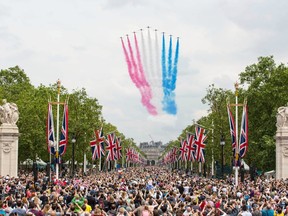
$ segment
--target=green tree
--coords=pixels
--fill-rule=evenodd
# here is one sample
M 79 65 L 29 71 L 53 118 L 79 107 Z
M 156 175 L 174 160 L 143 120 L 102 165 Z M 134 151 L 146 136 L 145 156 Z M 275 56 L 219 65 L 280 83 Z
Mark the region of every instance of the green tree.
M 73 136 L 76 140 L 75 149 L 75 161 L 83 162 L 83 157 L 86 152 L 87 154 L 87 158 L 90 162 L 92 157 L 89 143 L 93 138 L 94 134 L 94 130 L 100 129 L 101 125 L 102 112 L 101 114 L 102 106 L 98 103 L 97 99 L 89 97 L 85 89 L 83 88 L 79 90 L 74 90 L 71 94 L 67 95 L 63 95 L 63 100 L 65 97 L 68 101 L 69 113 L 69 140 L 72 140 Z M 72 159 L 72 148 L 67 148 L 67 152 L 64 156 L 65 161 Z
M 244 72 L 240 73 L 241 84 L 247 87 L 246 95 L 248 102 L 249 134 L 249 149 L 247 157 L 249 158 L 252 164 L 263 170 L 268 170 L 275 169 L 275 144 L 272 145 L 276 131 L 276 115 L 278 107 L 286 105 L 288 100 L 288 93 L 287 95 L 288 88 L 287 84 L 288 76 L 288 68 L 284 64 L 280 64 L 277 66 L 272 56 L 266 57 L 259 57 L 258 62 L 246 67 Z
M 29 79 L 24 71 L 20 67 L 16 66 L 8 69 L 2 70 L 0 72 L 0 97 L 3 98 L 7 99 L 8 101 L 12 101 L 16 103 L 23 98 L 21 97 L 35 87 L 31 86 L 30 79 Z
M 18 101 L 18 105 L 20 112 L 20 117 L 18 125 L 21 135 L 19 141 L 19 160 L 23 161 L 28 158 L 35 159 L 37 156 L 46 161 L 48 161 L 49 156 L 47 152 L 46 128 L 48 99 L 50 95 L 56 91 L 51 87 L 46 87 L 41 84 L 38 88 L 34 88 L 25 95 Z
M 37 88 L 30 84 L 30 80 L 24 70 L 17 66 L 0 71 L 0 98 L 5 99 L 9 102 L 17 103 L 20 114 L 20 117 L 17 123 L 20 133 L 19 144 L 19 161 L 23 161 L 28 158 L 35 159 L 37 155 L 44 160 L 49 162 L 49 155 L 47 151 L 47 145 L 46 130 L 48 101 L 53 102 L 53 106 L 55 137 L 56 138 L 57 134 L 61 127 L 63 112 L 63 104 L 59 104 L 59 128 L 56 128 L 57 117 L 57 104 L 56 106 L 58 88 L 56 82 L 48 87 L 41 85 Z M 106 122 L 102 115 L 102 107 L 96 98 L 89 97 L 85 89 L 73 90 L 71 94 L 64 86 L 60 87 L 60 102 L 68 102 L 69 112 L 69 119 L 68 144 L 67 151 L 63 158 L 64 161 L 70 160 L 72 156 L 72 148 L 70 148 L 70 144 L 73 137 L 76 138 L 75 153 L 75 160 L 79 162 L 83 162 L 83 154 L 87 153 L 87 159 L 91 162 L 92 157 L 89 143 L 94 137 L 94 130 L 103 127 L 104 133 L 114 132 L 117 137 L 123 138 L 123 158 L 126 147 L 132 147 L 141 154 L 144 155 L 137 146 L 133 139 L 125 139 L 125 135 L 118 131 L 116 126 Z
M 221 161 L 221 155 L 222 157 L 220 142 L 221 138 L 223 137 L 225 141 L 224 152 L 225 164 L 231 165 L 231 161 L 233 156 L 232 151 L 232 144 L 228 119 L 227 108 L 227 103 L 233 103 L 234 97 L 235 99 L 235 94 L 230 90 L 220 88 L 216 88 L 214 85 L 210 85 L 207 91 L 206 96 L 202 99 L 202 103 L 209 105 L 209 115 L 206 117 L 202 117 L 198 122 L 202 125 L 208 128 L 209 132 L 207 150 L 207 161 L 212 162 L 212 157 L 217 161 Z M 231 109 L 234 115 L 235 117 L 235 109 Z M 241 98 L 240 96 L 240 101 L 244 99 Z

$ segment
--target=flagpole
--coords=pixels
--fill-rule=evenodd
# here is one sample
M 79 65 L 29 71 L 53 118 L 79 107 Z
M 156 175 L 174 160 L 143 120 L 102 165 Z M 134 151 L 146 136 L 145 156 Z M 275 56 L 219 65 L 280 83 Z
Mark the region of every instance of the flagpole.
M 86 173 L 86 166 L 87 168 L 86 161 L 86 153 L 84 153 L 84 157 L 83 161 L 84 159 L 83 166 L 84 164 L 83 171 L 85 175 Z
M 57 97 L 57 122 L 56 126 L 57 130 L 56 139 L 56 180 L 60 179 L 59 178 L 59 109 L 60 103 L 59 105 L 60 99 L 60 91 L 61 83 L 59 79 L 58 78 L 57 85 L 58 92 Z
M 49 146 L 49 164 L 50 162 L 49 169 L 49 183 L 51 180 L 51 163 L 52 159 L 51 152 L 51 146 Z M 49 145 L 50 145 L 50 144 L 49 143 Z
M 48 140 L 49 150 L 49 164 L 50 162 L 49 169 L 49 183 L 51 180 L 51 169 L 52 165 L 51 167 L 52 163 L 51 165 L 52 158 L 51 151 L 51 147 L 52 143 L 51 145 L 50 141 L 48 137 L 49 142 Z M 53 106 L 49 103 L 51 102 L 51 97 L 49 101 L 48 99 L 49 106 L 48 110 L 50 107 L 51 106 Z M 53 119 L 53 116 L 50 117 Z M 54 126 L 53 124 L 53 128 L 54 130 Z M 49 110 L 48 112 L 50 112 Z M 52 107 L 51 108 L 52 110 Z M 54 137 L 54 134 L 53 135 Z M 53 144 L 54 146 L 54 143 Z
M 100 151 L 99 156 L 99 166 L 98 168 L 100 173 L 102 169 L 102 151 Z M 99 115 L 98 118 L 98 120 L 101 124 L 101 134 L 105 135 L 104 134 L 103 129 L 103 124 L 101 119 L 101 115 Z M 105 156 L 105 146 L 104 148 L 105 144 L 105 140 L 104 142 L 104 146 L 102 146 L 102 143 L 100 143 L 101 145 L 101 149 L 103 150 L 104 154 Z M 103 149 L 102 148 L 103 147 Z
M 211 173 L 214 178 L 214 152 L 212 147 L 212 162 L 211 166 L 212 164 L 211 168 L 211 170 L 212 168 Z M 212 119 L 212 142 L 214 148 L 214 123 Z
M 86 155 L 85 146 L 83 149 L 83 177 L 85 173 L 86 175 L 86 170 L 87 166 L 86 161 Z M 86 131 L 85 133 L 85 145 L 86 143 Z
M 235 185 L 238 186 L 238 163 L 239 153 L 238 136 L 238 84 L 236 81 L 235 86 L 235 104 L 236 102 L 235 110 L 236 114 L 235 112 L 235 122 L 236 120 L 235 127 L 235 140 L 236 148 L 235 152 L 236 150 L 235 157 Z
M 102 161 L 101 163 L 102 159 L 102 154 L 100 152 L 99 165 L 99 172 L 101 172 L 101 165 Z
M 123 148 L 123 154 L 120 156 L 122 156 L 121 161 L 121 167 L 123 170 L 124 166 L 124 156 L 123 156 L 126 149 Z

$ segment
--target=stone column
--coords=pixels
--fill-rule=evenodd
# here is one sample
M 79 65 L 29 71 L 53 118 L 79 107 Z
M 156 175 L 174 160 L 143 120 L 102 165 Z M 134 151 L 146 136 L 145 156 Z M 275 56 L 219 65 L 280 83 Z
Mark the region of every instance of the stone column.
M 288 127 L 288 107 L 280 107 L 279 109 L 278 107 L 277 121 L 277 125 L 276 123 L 277 128 L 276 135 L 276 179 L 279 179 L 284 178 L 282 179 L 288 178 Z
M 18 176 L 18 145 L 19 131 L 17 125 L 7 124 L 8 123 L 3 123 L 0 127 L 0 175 L 3 176 L 8 175 L 12 177 L 14 177 Z

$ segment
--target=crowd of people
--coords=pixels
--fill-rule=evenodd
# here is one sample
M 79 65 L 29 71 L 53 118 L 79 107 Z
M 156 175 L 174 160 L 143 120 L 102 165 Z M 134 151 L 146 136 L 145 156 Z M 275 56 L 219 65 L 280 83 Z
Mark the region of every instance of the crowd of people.
M 194 175 L 187 175 L 184 171 L 166 169 L 162 167 L 151 166 L 149 167 L 133 167 L 107 172 L 96 172 L 88 176 L 69 178 L 64 177 L 50 181 L 44 173 L 39 172 L 37 182 L 33 181 L 33 173 L 27 174 L 22 174 L 17 177 L 1 176 L 0 181 L 1 198 L 0 203 L 0 215 L 30 215 L 41 216 L 45 215 L 96 216 L 174 216 L 201 216 L 216 215 L 247 216 L 251 215 L 276 216 L 288 215 L 288 179 L 277 180 L 273 178 L 269 179 L 259 176 L 253 181 L 247 178 L 236 186 L 234 176 L 229 176 L 224 179 L 205 178 Z

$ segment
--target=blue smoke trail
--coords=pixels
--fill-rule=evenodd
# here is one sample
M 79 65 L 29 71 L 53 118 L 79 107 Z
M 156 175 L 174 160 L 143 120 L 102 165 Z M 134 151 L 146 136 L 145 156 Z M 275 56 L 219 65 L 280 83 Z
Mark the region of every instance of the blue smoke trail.
M 177 112 L 177 107 L 175 101 L 175 95 L 174 91 L 176 87 L 176 82 L 177 74 L 178 70 L 177 69 L 179 53 L 179 38 L 177 38 L 176 48 L 175 53 L 173 65 L 173 69 L 172 66 L 172 37 L 170 36 L 169 50 L 168 55 L 168 72 L 166 72 L 166 76 L 164 77 L 163 75 L 163 79 L 166 79 L 161 83 L 164 83 L 163 87 L 164 95 L 162 103 L 163 105 L 163 111 L 168 112 L 166 113 L 175 115 Z M 163 57 L 163 52 L 162 55 Z
M 172 70 L 172 36 L 170 35 L 169 47 L 168 54 L 168 76 L 166 78 L 168 79 L 167 82 L 170 82 Z
M 161 61 L 162 65 L 162 85 L 164 94 L 165 96 L 166 88 L 166 78 L 167 74 L 166 69 L 166 56 L 165 41 L 165 36 L 163 32 L 162 41 L 162 57 L 161 55 L 162 59 L 161 57 L 162 63 Z
M 178 65 L 179 49 L 179 38 L 177 38 L 177 40 L 175 54 L 173 67 L 171 81 L 171 91 L 174 91 L 176 87 L 176 81 L 178 70 Z

